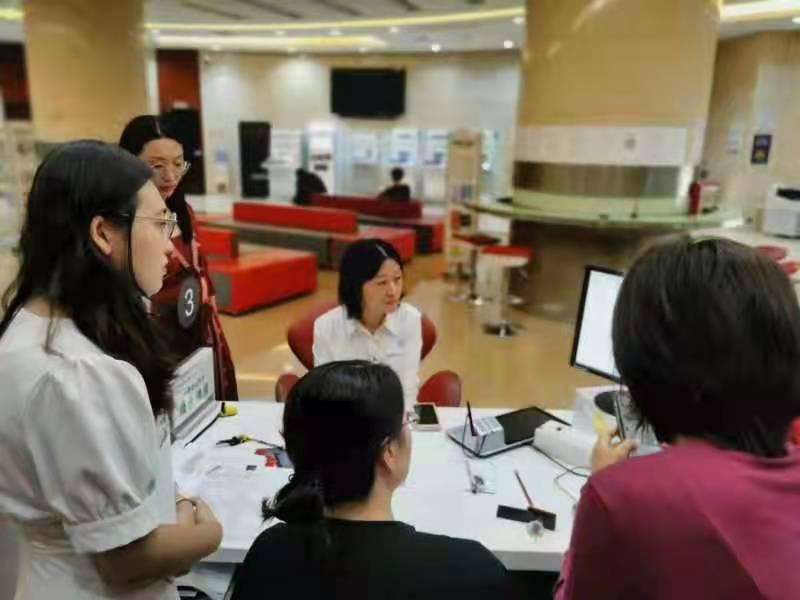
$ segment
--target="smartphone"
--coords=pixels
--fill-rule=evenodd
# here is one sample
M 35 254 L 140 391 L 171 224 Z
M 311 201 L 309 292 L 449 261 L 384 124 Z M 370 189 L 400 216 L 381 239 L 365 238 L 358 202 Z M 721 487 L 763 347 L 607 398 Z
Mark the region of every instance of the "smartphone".
M 419 403 L 414 405 L 414 410 L 418 419 L 418 421 L 415 426 L 415 430 L 426 431 L 437 431 L 441 429 L 441 427 L 436 410 L 435 405 L 431 403 Z
M 614 393 L 614 401 L 617 424 L 619 435 L 622 439 L 631 438 L 635 438 L 639 440 L 640 446 L 635 455 L 649 454 L 654 452 L 660 450 L 660 445 L 652 429 L 647 426 L 640 426 L 639 420 L 634 411 L 631 402 L 630 395 L 626 392 Z
M 503 505 L 499 505 L 496 514 L 497 518 L 527 523 L 537 519 L 542 521 L 544 528 L 549 530 L 554 531 L 556 526 L 556 514 L 539 509 L 521 509 Z

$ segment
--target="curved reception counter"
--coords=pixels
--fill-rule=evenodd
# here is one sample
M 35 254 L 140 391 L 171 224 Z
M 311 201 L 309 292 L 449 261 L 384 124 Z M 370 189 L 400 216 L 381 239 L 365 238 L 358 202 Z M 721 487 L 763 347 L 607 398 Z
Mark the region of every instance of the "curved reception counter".
M 625 271 L 641 251 L 660 238 L 671 235 L 688 233 L 692 230 L 735 227 L 743 225 L 738 213 L 720 211 L 694 216 L 675 214 L 658 214 L 636 215 L 632 211 L 610 213 L 553 211 L 494 202 L 467 204 L 468 208 L 480 213 L 506 218 L 511 221 L 510 243 L 531 248 L 534 256 L 525 273 L 512 276 L 511 291 L 526 301 L 520 308 L 532 314 L 558 320 L 571 321 L 575 319 L 579 305 L 585 266 L 592 265 Z

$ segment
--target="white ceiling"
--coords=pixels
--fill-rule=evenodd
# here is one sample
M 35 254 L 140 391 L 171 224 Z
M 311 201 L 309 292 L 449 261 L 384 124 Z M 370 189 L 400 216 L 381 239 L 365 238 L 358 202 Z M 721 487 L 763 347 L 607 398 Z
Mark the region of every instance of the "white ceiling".
M 397 32 L 390 32 L 388 25 L 339 29 L 339 36 L 333 36 L 331 23 L 346 21 L 413 18 L 471 12 L 515 9 L 521 12 L 525 5 L 523 0 L 156 0 L 146 0 L 145 15 L 147 23 L 190 25 L 193 31 L 179 30 L 161 26 L 156 37 L 158 46 L 171 46 L 237 49 L 237 38 L 245 35 L 258 45 L 266 38 L 270 49 L 281 51 L 292 49 L 320 52 L 352 52 L 364 48 L 372 52 L 430 52 L 433 44 L 440 44 L 443 51 L 502 50 L 505 41 L 513 41 L 515 49 L 524 42 L 524 26 L 515 23 L 510 16 L 465 23 L 401 26 Z M 765 30 L 798 28 L 787 18 L 742 23 L 723 23 L 721 37 L 730 37 Z M 0 40 L 22 40 L 21 21 L 0 21 Z M 287 28 L 280 36 L 278 30 L 240 32 L 220 30 L 225 27 L 264 25 Z M 340 37 L 337 47 L 303 44 L 302 38 L 329 38 Z M 20 8 L 22 0 L 0 0 L 0 8 Z M 292 26 L 310 23 L 320 23 L 318 30 L 291 30 Z M 194 37 L 217 36 L 216 40 L 187 40 L 186 36 Z M 754 0 L 726 0 L 727 5 L 746 3 Z M 238 46 L 244 49 L 245 39 Z M 600 4 L 609 0 L 594 0 Z

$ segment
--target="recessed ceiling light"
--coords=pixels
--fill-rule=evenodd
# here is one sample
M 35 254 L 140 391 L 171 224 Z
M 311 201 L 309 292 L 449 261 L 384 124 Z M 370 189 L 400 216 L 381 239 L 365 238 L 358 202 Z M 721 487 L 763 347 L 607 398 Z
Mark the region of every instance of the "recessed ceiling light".
M 794 17 L 792 20 L 793 23 L 796 24 L 800 24 L 800 17 Z
M 435 53 L 436 53 L 440 52 L 442 48 L 440 44 L 436 43 L 431 46 L 431 50 Z
M 395 34 L 399 32 L 400 30 L 398 27 L 394 26 L 393 26 L 389 28 L 389 32 L 393 34 Z
M 342 34 L 341 33 L 338 29 L 334 29 L 330 30 L 330 35 L 334 36 L 338 36 Z
M 506 49 L 512 49 L 514 46 L 514 42 L 510 40 L 505 40 L 503 43 L 503 47 Z
M 521 16 L 517 16 L 513 18 L 513 23 L 517 25 L 521 25 L 525 23 L 525 18 Z

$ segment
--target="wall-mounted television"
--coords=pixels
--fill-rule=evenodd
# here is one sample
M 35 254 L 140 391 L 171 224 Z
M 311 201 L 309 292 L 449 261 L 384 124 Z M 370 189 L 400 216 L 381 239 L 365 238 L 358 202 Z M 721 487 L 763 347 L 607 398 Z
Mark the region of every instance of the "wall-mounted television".
M 385 118 L 395 118 L 405 113 L 406 72 L 400 69 L 352 68 L 334 68 L 331 72 L 331 112 L 342 117 L 378 119 Z

